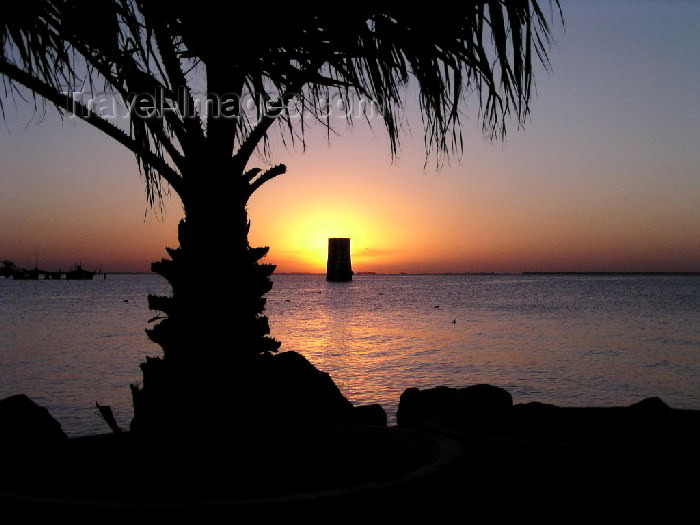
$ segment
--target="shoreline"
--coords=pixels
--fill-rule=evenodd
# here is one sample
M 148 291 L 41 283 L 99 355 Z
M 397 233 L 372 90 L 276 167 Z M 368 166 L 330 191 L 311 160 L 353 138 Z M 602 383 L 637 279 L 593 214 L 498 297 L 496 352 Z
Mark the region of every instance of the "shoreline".
M 188 514 L 221 517 L 234 513 L 280 516 L 336 513 L 361 517 L 371 515 L 452 519 L 456 516 L 556 516 L 569 505 L 577 505 L 582 513 L 619 512 L 626 514 L 658 508 L 667 511 L 694 505 L 698 482 L 693 470 L 700 465 L 697 443 L 700 412 L 665 408 L 660 400 L 646 399 L 632 407 L 601 408 L 556 412 L 557 407 L 540 405 L 525 407 L 517 426 L 505 427 L 497 413 L 472 412 L 428 418 L 426 428 L 303 424 L 243 424 L 231 434 L 200 434 L 186 430 L 163 440 L 168 435 L 102 434 L 64 440 L 35 447 L 17 449 L 0 484 L 0 501 L 17 510 L 91 516 L 97 508 L 130 518 L 135 510 L 155 516 Z M 6 475 L 19 472 L 18 482 Z

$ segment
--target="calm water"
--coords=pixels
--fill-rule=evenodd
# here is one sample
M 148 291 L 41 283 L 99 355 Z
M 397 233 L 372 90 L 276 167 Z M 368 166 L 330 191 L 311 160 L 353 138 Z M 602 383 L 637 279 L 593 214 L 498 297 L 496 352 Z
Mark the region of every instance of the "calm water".
M 381 402 L 393 420 L 400 393 L 409 386 L 461 385 L 486 382 L 507 388 L 518 402 L 547 401 L 565 405 L 624 405 L 655 394 L 674 407 L 700 409 L 700 277 L 618 276 L 359 276 L 351 283 L 327 283 L 322 276 L 277 275 L 267 302 L 272 331 L 286 350 L 300 351 L 319 368 L 330 373 L 346 396 L 356 403 Z M 0 279 L 0 398 L 22 391 L 50 410 L 71 436 L 108 431 L 94 410 L 95 401 L 113 406 L 119 423 L 126 427 L 131 417 L 129 383 L 141 381 L 138 365 L 146 355 L 160 355 L 159 348 L 148 341 L 143 330 L 152 314 L 146 307 L 146 293 L 168 293 L 167 284 L 156 275 L 114 276 L 104 281 L 17 281 Z

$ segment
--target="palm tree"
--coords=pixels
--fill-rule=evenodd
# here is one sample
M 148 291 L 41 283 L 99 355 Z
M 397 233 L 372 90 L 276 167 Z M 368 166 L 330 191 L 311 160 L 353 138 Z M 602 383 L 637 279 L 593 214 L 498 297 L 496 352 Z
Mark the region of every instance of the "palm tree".
M 343 16 L 302 7 L 278 13 L 209 0 L 160 2 L 152 0 L 28 0 L 4 4 L 0 27 L 3 48 L 0 67 L 6 95 L 29 93 L 81 118 L 133 152 L 143 175 L 149 204 L 157 204 L 169 188 L 180 198 L 185 212 L 178 230 L 179 247 L 166 249 L 170 257 L 152 265 L 153 270 L 169 280 L 172 296 L 148 296 L 149 307 L 162 313 L 147 335 L 163 348 L 164 357 L 143 363 L 144 389 L 133 387 L 135 415 L 168 411 L 174 392 L 201 389 L 208 392 L 232 372 L 240 374 L 279 348 L 279 342 L 270 337 L 264 296 L 270 289 L 274 266 L 260 262 L 269 249 L 249 246 L 247 201 L 259 187 L 287 171 L 284 165 L 253 166 L 254 158 L 266 159 L 273 126 L 286 142 L 303 141 L 307 119 L 298 119 L 295 110 L 302 110 L 320 125 L 330 127 L 324 103 L 336 94 L 369 100 L 379 109 L 390 140 L 391 155 L 398 149 L 406 83 L 413 82 L 425 125 L 425 154 L 447 155 L 461 149 L 460 121 L 464 98 L 474 99 L 487 137 L 503 138 L 509 118 L 522 125 L 529 112 L 534 63 L 538 60 L 546 66 L 550 34 L 548 19 L 537 0 L 464 1 L 446 11 L 417 11 L 407 8 L 378 8 L 355 6 Z M 103 90 L 131 106 L 127 127 L 115 125 L 74 92 Z M 214 261 L 225 269 L 227 278 L 213 287 L 200 282 L 204 264 Z M 208 112 L 196 111 L 198 92 L 205 94 Z M 557 0 L 548 6 L 558 10 Z

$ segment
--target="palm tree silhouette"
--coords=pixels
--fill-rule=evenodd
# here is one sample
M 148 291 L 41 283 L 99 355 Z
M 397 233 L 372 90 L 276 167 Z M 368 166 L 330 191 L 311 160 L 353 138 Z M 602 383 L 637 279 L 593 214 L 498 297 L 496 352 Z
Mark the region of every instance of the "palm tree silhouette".
M 64 112 L 74 114 L 132 151 L 144 176 L 148 205 L 157 205 L 168 186 L 181 199 L 185 215 L 178 228 L 179 247 L 166 249 L 170 257 L 151 266 L 173 286 L 171 296 L 149 296 L 149 308 L 163 312 L 147 335 L 162 347 L 164 356 L 143 363 L 143 388 L 133 387 L 135 416 L 178 411 L 172 392 L 201 391 L 201 402 L 227 403 L 223 385 L 233 370 L 244 371 L 260 357 L 276 351 L 280 343 L 270 336 L 264 296 L 270 289 L 273 265 L 261 263 L 269 248 L 249 246 L 247 201 L 259 187 L 286 172 L 285 165 L 254 166 L 255 153 L 266 162 L 273 125 L 286 143 L 301 141 L 310 117 L 319 125 L 332 128 L 326 105 L 334 96 L 371 101 L 378 110 L 389 137 L 392 156 L 398 150 L 406 84 L 411 81 L 415 87 L 425 127 L 425 150 L 439 159 L 461 149 L 460 123 L 463 99 L 470 96 L 478 104 L 478 115 L 488 138 L 503 138 L 509 119 L 521 125 L 528 116 L 534 65 L 538 61 L 548 67 L 549 21 L 559 9 L 558 0 L 550 1 L 551 15 L 535 0 L 465 1 L 450 9 L 424 9 L 351 6 L 344 15 L 297 6 L 282 13 L 209 0 L 191 1 L 102 0 L 87 3 L 76 0 L 35 0 L 4 4 L 0 27 L 3 49 L 0 65 L 6 95 L 28 90 L 35 98 L 45 99 Z M 130 106 L 127 128 L 104 118 L 75 92 L 103 90 Z M 226 270 L 226 278 L 213 285 L 202 282 L 203 268 L 214 261 Z M 209 111 L 196 110 L 200 92 Z M 299 109 L 308 117 L 298 119 Z

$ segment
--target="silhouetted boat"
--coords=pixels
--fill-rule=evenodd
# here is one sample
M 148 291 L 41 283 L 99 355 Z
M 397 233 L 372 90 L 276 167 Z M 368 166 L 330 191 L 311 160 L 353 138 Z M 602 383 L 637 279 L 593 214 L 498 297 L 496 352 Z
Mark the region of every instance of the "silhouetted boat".
M 66 280 L 92 280 L 96 272 L 87 271 L 82 269 L 81 265 L 77 265 L 76 269 L 66 272 Z

